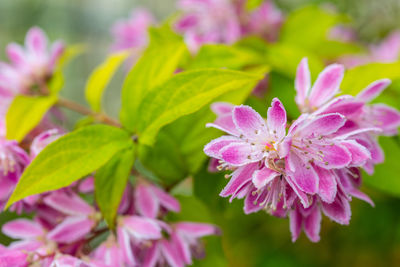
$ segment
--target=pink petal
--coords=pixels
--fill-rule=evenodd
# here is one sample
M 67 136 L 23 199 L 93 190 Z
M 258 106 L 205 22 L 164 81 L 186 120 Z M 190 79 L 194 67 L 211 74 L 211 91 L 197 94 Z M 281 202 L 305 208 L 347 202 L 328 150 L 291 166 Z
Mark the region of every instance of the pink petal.
M 172 235 L 172 243 L 173 241 L 175 245 L 178 253 L 182 259 L 182 260 L 185 264 L 192 265 L 192 257 L 190 247 L 190 243 L 186 241 L 185 241 L 184 237 L 181 236 L 175 233 L 173 234 Z
M 26 57 L 24 52 L 21 46 L 17 44 L 13 43 L 11 43 L 6 47 L 8 57 L 12 63 L 16 65 L 17 66 L 23 66 L 26 62 Z
M 229 164 L 235 166 L 240 166 L 261 160 L 262 156 L 262 153 L 254 150 L 250 143 L 240 142 L 242 143 L 233 143 L 227 146 L 226 146 L 220 151 L 222 159 Z
M 381 128 L 383 130 L 383 134 L 388 136 L 397 135 L 397 129 L 399 128 L 400 124 L 400 112 L 397 110 L 393 108 L 383 104 L 375 104 L 370 107 L 372 112 L 371 113 L 368 119 L 369 119 L 373 122 L 374 126 Z
M 345 141 L 342 141 L 341 144 L 342 145 L 350 152 L 352 160 L 351 161 L 351 165 L 354 166 L 361 166 L 369 159 L 371 159 L 371 154 L 369 150 L 355 141 L 353 140 L 349 140 Z
M 51 194 L 43 199 L 44 203 L 53 208 L 63 213 L 70 215 L 88 215 L 94 213 L 93 208 L 77 195 L 74 193 L 68 193 L 60 191 L 56 191 L 51 193 Z
M 254 171 L 252 178 L 252 181 L 254 185 L 257 189 L 260 189 L 264 187 L 276 177 L 280 174 L 279 173 L 271 169 L 265 167 L 261 169 Z
M 258 211 L 262 209 L 264 207 L 263 206 L 259 204 L 262 203 L 265 199 L 267 195 L 268 190 L 264 190 L 260 193 L 256 191 L 258 191 L 254 186 L 247 195 L 244 202 L 244 213 L 247 214 L 253 213 Z
M 286 129 L 285 131 L 287 121 L 286 112 L 282 103 L 277 98 L 273 98 L 271 106 L 268 110 L 267 122 L 268 128 L 270 132 L 275 138 L 276 140 L 280 140 L 285 137 Z
M 160 249 L 166 260 L 171 267 L 184 267 L 184 263 L 183 263 L 176 250 L 167 240 L 161 240 L 160 243 Z
M 318 192 L 318 184 L 319 180 L 317 175 L 312 167 L 303 162 L 300 157 L 295 154 L 296 153 L 291 152 L 290 155 L 289 160 L 294 168 L 294 170 L 289 176 L 293 178 L 294 183 L 298 186 L 300 190 L 308 194 L 314 194 Z
M 28 253 L 23 252 L 19 251 L 7 251 L 9 252 L 1 253 L 0 256 L 0 266 L 4 266 L 5 267 L 9 266 L 18 267 L 27 267 L 29 264 L 27 257 L 28 259 Z
M 159 210 L 159 201 L 155 194 L 152 191 L 150 185 L 145 185 L 140 183 L 136 186 L 135 193 L 135 202 L 134 202 L 137 209 L 138 213 L 146 217 L 152 218 L 156 218 L 158 214 Z
M 220 196 L 225 197 L 229 196 L 230 195 L 234 195 L 240 188 L 251 180 L 253 173 L 258 167 L 258 164 L 254 163 L 255 164 L 251 164 L 241 167 L 240 167 L 232 173 L 232 176 L 230 180 L 223 190 L 221 191 Z
M 374 82 L 369 85 L 356 96 L 357 99 L 364 102 L 368 102 L 373 100 L 374 99 L 378 96 L 379 96 L 382 91 L 391 84 L 391 80 L 387 79 L 382 79 Z
M 295 77 L 296 98 L 295 97 L 296 103 L 300 106 L 304 106 L 305 104 L 305 99 L 307 98 L 308 92 L 311 86 L 311 79 L 310 72 L 308 64 L 308 60 L 307 58 L 303 58 L 297 68 L 296 79 Z
M 333 171 L 327 170 L 326 170 L 317 166 L 314 166 L 314 170 L 315 170 L 319 178 L 319 191 L 318 193 L 322 200 L 323 201 L 328 203 L 332 203 L 334 201 L 337 191 L 337 185 L 336 178 L 332 172 Z
M 321 225 L 321 213 L 317 205 L 314 205 L 310 214 L 305 218 L 304 219 L 304 231 L 308 237 L 312 242 L 317 242 L 321 239 L 320 238 L 319 234 Z
M 265 125 L 265 121 L 255 110 L 248 106 L 241 105 L 234 108 L 233 113 L 233 120 L 238 130 L 245 136 L 252 138 L 258 137 L 262 132 L 266 133 Z
M 336 64 L 332 64 L 325 68 L 319 75 L 311 90 L 309 98 L 310 103 L 312 107 L 318 107 L 328 101 L 337 93 L 338 93 L 340 84 L 343 78 L 344 72 L 344 66 Z
M 62 243 L 72 243 L 84 238 L 92 229 L 95 225 L 94 221 L 84 216 L 80 216 L 78 217 L 67 217 L 62 223 L 58 225 L 52 230 L 48 233 L 47 238 L 54 241 Z
M 156 239 L 161 238 L 161 229 L 159 225 L 153 220 L 142 217 L 136 216 L 128 216 L 130 217 L 125 217 L 123 220 L 123 226 L 124 224 L 126 230 L 136 238 L 139 239 Z
M 297 130 L 298 132 L 301 131 L 301 136 L 308 136 L 312 135 L 316 137 L 320 135 L 327 135 L 331 134 L 335 132 L 347 122 L 345 117 L 337 113 L 332 114 L 328 114 L 320 115 L 316 117 L 311 119 L 303 125 L 301 126 L 301 130 Z
M 153 186 L 152 189 L 155 193 L 158 198 L 161 205 L 170 211 L 179 212 L 180 210 L 180 205 L 178 201 L 173 197 L 164 191 L 159 188 L 155 186 Z
M 362 107 L 365 105 L 364 102 L 359 101 L 355 100 L 353 96 L 343 95 L 345 96 L 340 96 L 335 98 L 327 103 L 317 110 L 314 114 L 316 115 L 332 113 L 338 113 L 346 117 L 357 115 L 357 113 L 361 113 L 362 111 Z
M 233 121 L 232 114 L 225 114 L 220 116 L 212 123 L 208 123 L 207 122 L 206 127 L 212 127 L 220 130 L 235 136 L 239 136 L 240 134 L 236 127 L 236 126 Z
M 335 200 L 333 203 L 329 203 L 321 202 L 323 213 L 327 216 L 334 221 L 340 224 L 349 224 L 350 219 L 351 215 L 351 212 L 349 203 L 347 199 L 339 193 L 336 196 Z
M 290 226 L 290 231 L 292 235 L 292 242 L 295 242 L 298 238 L 301 232 L 302 227 L 302 223 L 303 219 L 302 216 L 298 210 L 299 209 L 294 209 L 289 212 Z
M 8 236 L 9 236 L 16 239 L 23 239 L 32 238 L 40 236 L 44 234 L 44 232 L 41 226 L 36 222 L 26 219 L 18 219 L 7 223 L 3 225 L 2 230 L 2 232 Z
M 57 42 L 54 42 L 51 48 L 49 62 L 49 68 L 52 69 L 56 66 L 57 62 L 60 58 L 62 54 L 63 54 L 65 50 L 65 46 L 63 42 L 59 41 L 55 41 Z
M 217 115 L 233 114 L 232 113 L 232 112 L 235 106 L 233 104 L 222 102 L 216 102 L 212 104 L 211 105 L 211 110 Z
M 124 259 L 124 260 L 127 264 L 131 266 L 135 266 L 136 262 L 135 255 L 134 257 L 133 251 L 131 246 L 129 234 L 121 227 L 118 227 L 117 229 L 117 233 L 119 248 L 120 246 Z
M 146 252 L 143 264 L 143 267 L 154 267 L 156 266 L 158 261 L 159 261 L 160 256 L 160 252 L 158 246 L 156 242 L 155 241 L 152 245 Z
M 316 159 L 315 164 L 325 169 L 340 168 L 348 166 L 351 163 L 352 159 L 350 152 L 343 146 L 339 144 L 337 144 L 331 143 L 333 144 L 325 145 L 314 145 L 313 149 L 314 149 L 320 153 L 322 158 L 321 160 L 317 160 Z
M 233 143 L 244 142 L 238 138 L 230 136 L 222 136 L 218 138 L 213 140 L 204 147 L 204 153 L 210 157 L 221 159 L 221 155 L 220 151 L 225 147 Z
M 306 208 L 310 206 L 310 204 L 311 204 L 307 194 L 302 191 L 297 185 L 294 181 L 293 179 L 294 178 L 289 175 L 288 174 L 285 178 L 290 187 L 293 191 L 295 195 L 296 196 L 297 196 L 304 208 Z
M 185 235 L 190 237 L 191 238 L 199 238 L 205 236 L 218 234 L 218 229 L 214 225 L 203 223 L 198 223 L 182 222 L 177 224 L 176 225 L 176 230 L 177 232 Z
M 25 40 L 25 44 L 29 50 L 30 51 L 35 53 L 39 55 L 42 54 L 46 53 L 47 45 L 47 37 L 43 31 L 43 30 L 37 27 L 32 27 L 28 32 Z

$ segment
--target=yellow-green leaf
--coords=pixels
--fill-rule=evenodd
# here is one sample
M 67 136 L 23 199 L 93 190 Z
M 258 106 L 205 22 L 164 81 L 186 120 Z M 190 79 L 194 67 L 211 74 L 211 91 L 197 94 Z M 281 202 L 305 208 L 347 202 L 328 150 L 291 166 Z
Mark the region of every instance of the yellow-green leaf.
M 18 142 L 22 141 L 27 134 L 36 126 L 39 124 L 43 117 L 50 108 L 55 104 L 57 100 L 57 96 L 26 96 L 20 95 L 16 96 L 10 106 L 6 115 L 6 138 L 8 139 L 17 140 Z
M 87 100 L 93 111 L 97 112 L 101 111 L 101 99 L 104 91 L 107 86 L 118 68 L 130 54 L 129 50 L 109 55 L 106 60 L 93 71 L 88 80 L 86 85 L 85 94 Z

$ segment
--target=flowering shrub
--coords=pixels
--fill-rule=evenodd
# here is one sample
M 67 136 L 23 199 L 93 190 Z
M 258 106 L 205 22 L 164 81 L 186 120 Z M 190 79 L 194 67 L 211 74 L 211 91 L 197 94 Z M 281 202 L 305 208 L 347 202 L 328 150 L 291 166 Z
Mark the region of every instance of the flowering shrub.
M 398 93 L 395 81 L 400 79 L 398 56 L 398 37 L 396 32 L 381 44 L 364 49 L 357 43 L 355 32 L 342 29 L 343 17 L 314 6 L 307 7 L 285 15 L 270 1 L 182 0 L 178 2 L 178 15 L 159 26 L 151 12 L 142 9 L 133 11 L 131 18 L 118 21 L 111 28 L 113 40 L 107 58 L 92 73 L 86 82 L 85 95 L 89 107 L 61 97 L 60 92 L 64 87 L 63 70 L 72 56 L 83 52 L 81 46 L 66 45 L 59 40 L 51 44 L 42 29 L 33 26 L 27 33 L 24 46 L 12 43 L 6 49 L 10 63 L 0 62 L 0 206 L 7 213 L 12 212 L 18 217 L 3 223 L 2 233 L 14 241 L 0 247 L 0 266 L 183 266 L 206 263 L 212 256 L 216 262 L 222 262 L 220 239 L 228 223 L 230 206 L 223 207 L 215 192 L 220 189 L 220 170 L 230 180 L 220 193 L 221 197 L 244 199 L 244 214 L 263 210 L 276 217 L 289 217 L 293 243 L 298 239 L 302 230 L 313 243 L 320 240 L 322 213 L 339 224 L 350 224 L 352 196 L 375 206 L 372 200 L 361 188 L 363 170 L 371 176 L 385 162 L 384 153 L 393 162 L 392 151 L 400 151 L 395 141 L 400 122 L 399 105 L 390 98 Z M 108 115 L 101 97 L 116 72 L 125 61 L 119 119 Z M 63 114 L 66 108 L 83 116 L 73 129 L 64 126 L 70 119 Z M 377 188 L 400 194 L 394 177 L 385 177 L 385 183 Z M 378 142 L 378 136 L 389 136 L 382 147 Z M 320 21 L 322 26 L 317 26 L 313 20 Z M 370 181 L 376 178 L 365 176 Z

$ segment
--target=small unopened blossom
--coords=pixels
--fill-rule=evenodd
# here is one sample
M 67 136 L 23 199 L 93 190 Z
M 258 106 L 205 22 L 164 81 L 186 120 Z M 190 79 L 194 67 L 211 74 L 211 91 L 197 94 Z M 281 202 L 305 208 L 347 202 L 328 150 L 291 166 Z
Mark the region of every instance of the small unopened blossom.
M 48 46 L 48 40 L 46 35 L 39 27 L 33 27 L 28 32 L 25 39 L 25 47 L 12 43 L 7 46 L 7 53 L 10 63 L 0 63 L 0 87 L 6 89 L 9 93 L 16 94 L 32 94 L 36 88 L 33 87 L 37 87 L 41 93 L 47 93 L 44 84 L 51 78 L 58 60 L 64 51 L 64 46 L 61 41 L 57 41 L 52 44 L 50 48 Z
M 148 31 L 149 27 L 155 23 L 155 20 L 150 12 L 144 9 L 135 9 L 129 18 L 125 20 L 120 20 L 115 23 L 112 28 L 112 33 L 114 40 L 111 50 L 115 51 L 132 50 L 136 53 L 140 52 L 147 46 L 148 42 Z
M 35 158 L 47 145 L 53 142 L 58 139 L 61 135 L 60 131 L 57 129 L 53 129 L 43 132 L 37 136 L 35 138 L 32 142 L 31 146 L 30 147 L 30 154 L 31 158 Z

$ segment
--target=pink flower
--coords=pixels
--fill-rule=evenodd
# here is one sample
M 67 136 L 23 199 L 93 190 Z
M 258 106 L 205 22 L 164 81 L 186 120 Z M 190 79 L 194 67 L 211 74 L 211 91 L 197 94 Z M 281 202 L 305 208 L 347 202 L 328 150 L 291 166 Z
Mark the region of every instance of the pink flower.
M 197 52 L 200 46 L 207 43 L 226 43 L 231 44 L 239 39 L 241 32 L 240 23 L 236 13 L 234 5 L 228 0 L 180 0 L 178 3 L 178 7 L 182 10 L 183 14 L 175 26 L 177 31 L 183 34 L 186 44 L 193 53 Z
M 161 211 L 169 211 L 180 212 L 180 207 L 179 202 L 174 198 L 165 192 L 161 189 L 154 185 L 146 182 L 140 182 L 136 185 L 135 194 L 135 202 L 137 211 L 140 215 L 151 218 L 156 218 Z
M 148 218 L 141 217 L 137 216 L 126 216 L 118 218 L 118 224 L 117 231 L 118 241 L 119 245 L 122 250 L 123 257 L 126 264 L 130 266 L 138 263 L 137 255 L 135 255 L 134 250 L 137 245 L 147 241 L 156 240 L 162 238 L 161 231 L 161 227 L 158 221 Z
M 60 243 L 73 243 L 85 237 L 97 224 L 101 217 L 96 211 L 96 210 L 74 193 L 58 191 L 55 193 L 51 194 L 43 199 L 43 202 L 50 207 L 68 216 L 64 220 L 48 233 L 47 238 Z
M 164 226 L 164 228 L 170 236 L 170 239 L 161 239 L 153 242 L 152 246 L 147 250 L 144 257 L 143 266 L 148 267 L 154 267 L 160 265 L 168 264 L 169 266 L 176 267 L 184 266 L 193 264 L 192 257 L 201 258 L 204 251 L 200 242 L 199 238 L 210 235 L 218 234 L 219 230 L 213 225 L 201 223 L 181 222 L 171 226 L 171 228 Z
M 338 61 L 343 64 L 348 68 L 352 68 L 358 66 L 376 62 L 377 63 L 391 63 L 396 61 L 399 59 L 400 49 L 400 31 L 395 31 L 390 34 L 378 44 L 374 44 L 369 46 L 369 50 L 368 54 L 364 55 L 346 55 L 339 58 Z
M 133 11 L 130 18 L 126 20 L 122 20 L 118 21 L 113 25 L 112 30 L 112 34 L 114 39 L 114 43 L 112 46 L 112 51 L 120 51 L 130 49 L 140 52 L 143 48 L 147 46 L 148 42 L 148 30 L 151 25 L 155 23 L 155 19 L 153 17 L 151 13 L 144 9 L 138 9 Z
M 0 68 L 0 86 L 12 94 L 27 94 L 32 93 L 32 86 L 37 85 L 42 86 L 52 75 L 57 62 L 64 50 L 64 46 L 61 41 L 56 41 L 51 47 L 49 52 L 48 47 L 48 39 L 44 32 L 39 27 L 33 27 L 28 32 L 25 39 L 25 47 L 12 43 L 7 46 L 7 54 L 11 62 L 11 64 L 1 63 Z
M 0 202 L 0 206 L 3 207 L 10 195 L 18 181 L 23 171 L 30 161 L 29 157 L 23 149 L 19 147 L 17 141 L 12 141 L 6 140 L 0 137 Z
M 49 267 L 98 267 L 96 266 L 100 267 L 101 266 L 89 264 L 85 262 L 78 258 L 68 255 L 57 254 L 52 262 Z
M 244 24 L 242 28 L 243 33 L 249 35 L 247 34 L 257 35 L 263 37 L 269 41 L 274 41 L 278 38 L 279 31 L 284 20 L 284 17 L 281 11 L 275 5 L 272 1 L 267 0 L 263 2 L 260 6 L 248 14 L 248 12 L 244 6 L 241 7 L 242 13 L 247 22 L 241 23 Z M 245 4 L 246 0 L 242 2 Z

